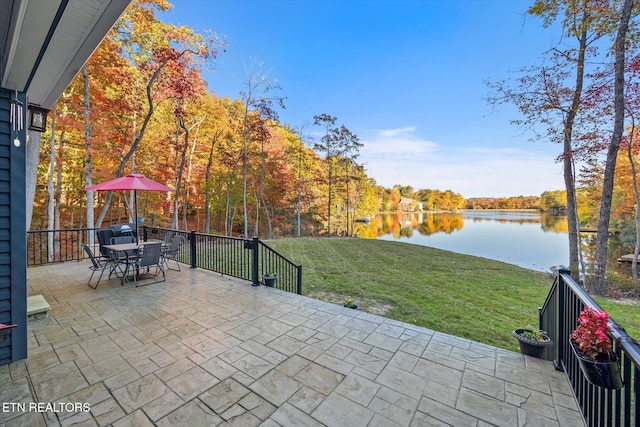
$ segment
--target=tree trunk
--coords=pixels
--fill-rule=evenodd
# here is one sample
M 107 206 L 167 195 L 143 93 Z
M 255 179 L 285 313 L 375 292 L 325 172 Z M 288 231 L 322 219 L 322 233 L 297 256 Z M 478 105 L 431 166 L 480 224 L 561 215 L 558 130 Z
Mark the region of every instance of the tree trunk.
M 84 97 L 84 103 L 83 116 L 85 127 L 85 182 L 86 186 L 92 186 L 93 163 L 91 135 L 90 112 L 89 83 L 89 79 L 87 73 L 87 68 L 85 64 L 82 68 L 83 84 L 84 89 L 83 93 Z M 91 229 L 95 227 L 94 218 L 94 191 L 87 191 L 87 228 Z M 93 247 L 95 237 L 95 233 L 89 233 L 88 240 L 89 246 Z
M 331 236 L 331 223 L 332 191 L 333 171 L 332 162 L 332 158 L 328 156 L 327 160 L 328 166 L 328 216 L 327 221 L 328 219 L 327 233 L 328 231 L 327 237 L 330 238 Z
M 569 251 L 569 268 L 574 275 L 579 274 L 580 261 L 580 246 L 579 223 L 576 196 L 573 157 L 572 137 L 574 122 L 580 106 L 584 81 L 585 63 L 585 58 L 588 40 L 588 27 L 589 13 L 586 7 L 583 12 L 579 42 L 578 58 L 576 64 L 576 78 L 571 107 L 568 111 L 564 124 L 563 135 L 563 173 L 567 197 L 568 223 Z
M 29 230 L 31 226 L 31 222 L 35 197 L 35 193 L 37 181 L 37 173 L 39 160 L 41 140 L 41 132 L 27 130 L 26 157 L 26 172 L 25 176 L 26 184 L 26 192 L 25 196 L 26 200 L 26 229 Z
M 617 35 L 614 47 L 615 57 L 614 68 L 615 72 L 614 85 L 614 128 L 607 154 L 605 165 L 600 211 L 597 233 L 594 275 L 592 282 L 591 291 L 597 294 L 603 294 L 605 289 L 605 278 L 608 247 L 609 227 L 616 161 L 624 130 L 624 117 L 625 113 L 624 94 L 624 81 L 625 51 L 626 37 L 633 4 L 633 0 L 625 0 L 622 7 Z
M 48 202 L 47 213 L 48 211 L 48 223 L 47 230 L 51 231 L 54 230 L 54 211 L 55 205 L 54 182 L 54 178 L 56 158 L 55 142 L 56 122 L 56 117 L 57 111 L 56 106 L 54 106 L 51 123 L 51 128 L 49 166 L 49 175 L 47 184 Z M 48 261 L 50 262 L 54 261 L 53 257 L 54 251 L 54 244 L 53 233 L 48 233 L 47 245 L 49 257 Z
M 205 172 L 205 190 L 204 194 L 205 204 L 205 221 L 204 232 L 209 234 L 211 229 L 211 223 L 210 190 L 211 169 L 213 164 L 213 156 L 214 148 L 217 137 L 217 134 L 211 143 L 208 160 Z
M 61 229 L 61 224 L 60 214 L 61 206 L 62 184 L 62 156 L 65 139 L 66 135 L 64 130 L 63 130 L 60 137 L 59 146 L 56 157 L 56 172 L 55 195 L 54 225 L 54 229 Z
M 627 154 L 630 164 L 632 180 L 632 184 L 634 193 L 634 199 L 636 204 L 634 216 L 636 235 L 636 241 L 634 249 L 632 264 L 631 268 L 634 285 L 636 292 L 639 290 L 637 267 L 638 256 L 640 252 L 640 192 L 638 188 L 637 175 L 632 152 L 633 142 L 633 138 L 635 131 L 635 126 L 632 115 L 630 115 L 632 121 L 631 128 L 629 132 L 629 139 L 627 149 Z

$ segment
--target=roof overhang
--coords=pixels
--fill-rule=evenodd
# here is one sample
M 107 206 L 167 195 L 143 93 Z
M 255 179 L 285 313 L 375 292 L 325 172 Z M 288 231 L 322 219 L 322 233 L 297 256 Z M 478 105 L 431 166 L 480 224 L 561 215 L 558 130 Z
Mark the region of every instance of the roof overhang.
M 0 10 L 4 10 L 0 17 L 0 87 L 13 91 L 26 92 L 30 103 L 47 109 L 51 108 L 132 0 L 0 0 Z

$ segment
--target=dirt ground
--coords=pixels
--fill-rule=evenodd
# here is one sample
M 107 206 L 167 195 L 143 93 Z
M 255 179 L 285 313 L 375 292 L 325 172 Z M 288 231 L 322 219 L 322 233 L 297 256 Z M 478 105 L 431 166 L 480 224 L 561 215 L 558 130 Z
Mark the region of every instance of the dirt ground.
M 354 298 L 354 303 L 358 305 L 360 309 L 372 314 L 384 316 L 395 307 L 390 304 L 382 304 L 375 300 L 363 298 L 358 298 L 356 301 Z M 311 292 L 306 296 L 316 299 L 336 304 L 343 305 L 345 301 L 344 296 L 328 292 Z

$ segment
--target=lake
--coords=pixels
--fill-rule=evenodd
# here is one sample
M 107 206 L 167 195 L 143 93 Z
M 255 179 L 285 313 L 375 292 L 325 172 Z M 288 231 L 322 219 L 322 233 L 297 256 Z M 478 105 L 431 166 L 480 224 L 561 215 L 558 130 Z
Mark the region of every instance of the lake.
M 397 241 L 432 247 L 459 253 L 483 257 L 517 265 L 532 270 L 549 272 L 553 267 L 569 265 L 567 216 L 552 215 L 535 211 L 474 211 L 470 210 L 457 213 L 381 214 L 372 219 L 369 224 L 357 224 L 356 233 L 359 237 Z

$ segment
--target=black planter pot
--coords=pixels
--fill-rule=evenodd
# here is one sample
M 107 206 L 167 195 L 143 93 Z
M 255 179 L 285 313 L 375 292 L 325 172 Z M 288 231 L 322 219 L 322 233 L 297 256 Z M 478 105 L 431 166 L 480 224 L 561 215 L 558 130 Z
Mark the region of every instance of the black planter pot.
M 570 343 L 573 351 L 579 363 L 581 369 L 588 382 L 596 386 L 611 389 L 617 389 L 621 388 L 625 385 L 622 380 L 619 361 L 615 353 L 610 353 L 611 361 L 597 361 L 587 357 L 583 352 L 579 350 L 578 346 L 574 341 L 570 339 Z
M 515 329 L 511 334 L 519 341 L 520 351 L 522 354 L 538 358 L 541 358 L 546 347 L 550 346 L 552 345 L 552 341 L 549 337 L 545 335 L 545 341 L 538 341 L 526 338 L 521 335 L 521 333 L 527 331 L 531 332 L 531 330 L 525 329 Z
M 277 279 L 277 275 L 263 275 L 263 280 L 265 285 L 270 287 L 274 287 Z

